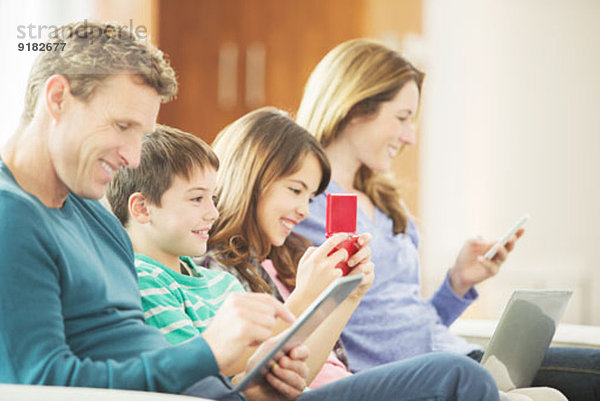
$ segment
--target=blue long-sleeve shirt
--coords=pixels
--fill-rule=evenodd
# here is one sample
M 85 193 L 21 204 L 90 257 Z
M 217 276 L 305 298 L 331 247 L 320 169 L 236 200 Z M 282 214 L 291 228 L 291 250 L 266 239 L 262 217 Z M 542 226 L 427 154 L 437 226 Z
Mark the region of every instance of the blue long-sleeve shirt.
M 350 319 L 342 334 L 342 341 L 347 351 L 351 370 L 357 371 L 433 351 L 447 351 L 467 354 L 478 347 L 450 333 L 448 327 L 478 295 L 474 288 L 461 298 L 451 290 L 448 276 L 430 300 L 420 297 L 420 277 L 418 251 L 419 239 L 415 224 L 411 221 L 405 233 L 393 234 L 393 220 L 376 207 L 373 221 L 359 209 L 357 219 L 357 233 L 370 232 L 373 236 L 370 246 L 372 250 L 372 260 L 375 265 L 375 281 Z M 293 230 L 319 246 L 325 239 L 326 194 L 346 192 L 332 181 L 323 195 L 316 196 L 310 204 L 310 216 Z
M 134 266 L 134 255 L 129 238 L 116 219 L 98 203 L 70 194 L 62 208 L 47 208 L 35 197 L 21 190 L 6 166 L 0 160 L 0 383 L 40 384 L 148 390 L 178 393 L 204 377 L 218 373 L 218 367 L 208 344 L 199 336 L 179 346 L 170 346 L 158 329 L 145 324 Z

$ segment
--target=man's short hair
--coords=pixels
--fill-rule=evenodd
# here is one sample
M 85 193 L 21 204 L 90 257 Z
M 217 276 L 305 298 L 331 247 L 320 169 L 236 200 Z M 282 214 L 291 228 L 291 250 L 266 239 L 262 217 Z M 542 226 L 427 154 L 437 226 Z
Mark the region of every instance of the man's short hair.
M 137 168 L 121 168 L 107 187 L 106 196 L 113 212 L 123 225 L 127 225 L 129 216 L 128 203 L 129 197 L 136 192 L 143 193 L 152 204 L 160 207 L 162 195 L 171 187 L 174 177 L 178 176 L 189 180 L 196 171 L 211 167 L 218 171 L 219 163 L 218 158 L 209 145 L 193 135 L 165 125 L 158 125 L 153 133 L 143 138 L 140 163 Z
M 25 107 L 21 122 L 27 124 L 33 117 L 38 98 L 48 78 L 58 74 L 63 75 L 69 82 L 72 95 L 87 102 L 97 87 L 107 78 L 118 73 L 129 73 L 141 78 L 141 82 L 155 89 L 164 102 L 171 100 L 177 93 L 177 80 L 173 69 L 160 51 L 146 40 L 139 38 L 125 26 L 111 23 L 99 23 L 86 21 L 71 23 L 57 28 L 50 36 L 51 51 L 41 52 L 33 64 L 28 81 L 25 98 Z

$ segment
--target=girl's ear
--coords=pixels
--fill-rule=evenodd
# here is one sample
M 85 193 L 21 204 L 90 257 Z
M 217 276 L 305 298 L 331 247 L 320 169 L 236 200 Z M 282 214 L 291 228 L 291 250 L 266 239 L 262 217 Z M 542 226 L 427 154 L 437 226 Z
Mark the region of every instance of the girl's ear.
M 135 192 L 129 197 L 128 204 L 128 209 L 130 217 L 137 221 L 138 223 L 143 224 L 149 223 L 151 220 L 150 211 L 148 207 L 148 201 L 145 195 L 139 192 Z

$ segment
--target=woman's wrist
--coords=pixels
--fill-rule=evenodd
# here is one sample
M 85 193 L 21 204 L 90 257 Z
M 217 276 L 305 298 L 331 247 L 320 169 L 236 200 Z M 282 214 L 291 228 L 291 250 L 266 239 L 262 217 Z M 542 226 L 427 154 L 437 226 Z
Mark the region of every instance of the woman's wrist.
M 471 284 L 465 283 L 461 278 L 457 268 L 455 266 L 449 270 L 449 278 L 450 286 L 452 290 L 455 294 L 461 298 L 465 296 L 472 286 Z

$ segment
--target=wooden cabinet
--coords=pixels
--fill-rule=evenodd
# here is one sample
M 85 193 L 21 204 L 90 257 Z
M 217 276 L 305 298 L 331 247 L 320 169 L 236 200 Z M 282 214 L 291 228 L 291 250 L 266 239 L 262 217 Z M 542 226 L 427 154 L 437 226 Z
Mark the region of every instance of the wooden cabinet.
M 354 0 L 333 0 L 327 1 L 305 0 L 189 0 L 166 1 L 159 1 L 159 47 L 169 55 L 180 80 L 180 89 L 178 99 L 162 107 L 159 121 L 187 130 L 210 142 L 224 126 L 247 112 L 260 106 L 271 105 L 290 111 L 296 109 L 302 94 L 303 86 L 311 70 L 325 53 L 336 44 L 349 38 L 362 36 L 363 1 Z
M 270 105 L 292 112 L 297 109 L 306 80 L 316 64 L 329 50 L 342 41 L 359 37 L 371 37 L 391 39 L 400 45 L 405 32 L 420 33 L 421 19 L 421 0 L 154 0 L 158 22 L 158 46 L 169 56 L 179 78 L 180 90 L 177 100 L 161 106 L 159 122 L 171 125 L 192 133 L 210 143 L 221 129 L 244 114 L 258 107 Z M 412 186 L 406 197 L 407 203 L 413 212 L 417 212 L 416 182 L 418 175 L 417 149 L 409 149 L 395 166 L 403 180 Z

